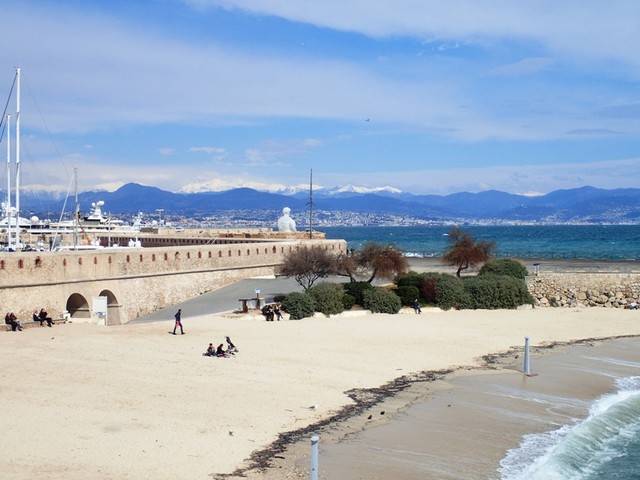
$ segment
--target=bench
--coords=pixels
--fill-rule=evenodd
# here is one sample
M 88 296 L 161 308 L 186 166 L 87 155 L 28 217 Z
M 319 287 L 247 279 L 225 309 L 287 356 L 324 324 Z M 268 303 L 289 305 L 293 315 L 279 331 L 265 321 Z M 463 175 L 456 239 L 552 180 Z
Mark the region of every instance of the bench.
M 22 322 L 23 329 L 31 328 L 36 327 L 41 327 L 40 322 L 32 321 Z M 57 319 L 53 319 L 52 321 L 53 325 L 64 324 L 67 322 L 67 318 L 59 318 Z M 11 331 L 11 325 L 2 323 L 0 326 L 0 331 Z M 46 324 L 41 326 L 46 327 Z
M 237 301 L 241 301 L 241 313 L 248 313 L 249 309 L 250 309 L 249 302 L 251 302 L 251 309 L 261 309 L 261 303 L 265 299 L 262 297 L 253 297 L 251 298 L 242 298 Z

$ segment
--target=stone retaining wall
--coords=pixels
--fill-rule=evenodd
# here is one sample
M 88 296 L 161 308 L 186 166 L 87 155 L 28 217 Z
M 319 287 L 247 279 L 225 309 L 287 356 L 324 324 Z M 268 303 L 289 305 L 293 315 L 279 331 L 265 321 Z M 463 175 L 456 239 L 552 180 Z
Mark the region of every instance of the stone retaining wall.
M 526 279 L 529 290 L 534 298 L 536 306 L 545 307 L 566 307 L 581 306 L 615 308 L 637 308 L 640 303 L 640 274 L 629 273 L 611 274 L 559 273 L 546 273 L 536 276 L 530 276 Z

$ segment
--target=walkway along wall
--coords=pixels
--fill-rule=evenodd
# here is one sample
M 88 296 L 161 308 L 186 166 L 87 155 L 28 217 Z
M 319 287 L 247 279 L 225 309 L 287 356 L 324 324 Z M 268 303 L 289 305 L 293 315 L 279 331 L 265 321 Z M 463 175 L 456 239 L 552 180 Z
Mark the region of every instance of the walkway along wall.
M 220 245 L 181 246 L 162 248 L 127 248 L 55 252 L 24 252 L 0 253 L 0 306 L 5 312 L 14 311 L 21 321 L 30 321 L 34 311 L 43 307 L 55 318 L 60 318 L 67 311 L 74 320 L 92 321 L 93 297 L 107 296 L 109 325 L 125 323 L 137 317 L 213 290 L 245 278 L 274 274 L 275 267 L 281 264 L 286 253 L 302 246 L 317 245 L 336 252 L 346 252 L 346 242 L 342 240 L 307 240 L 303 241 L 282 241 Z
M 568 307 L 579 306 L 598 306 L 614 308 L 637 308 L 640 303 L 640 274 L 634 273 L 621 273 L 617 274 L 607 273 L 546 273 L 527 277 L 527 284 L 530 292 L 534 298 L 536 306 Z

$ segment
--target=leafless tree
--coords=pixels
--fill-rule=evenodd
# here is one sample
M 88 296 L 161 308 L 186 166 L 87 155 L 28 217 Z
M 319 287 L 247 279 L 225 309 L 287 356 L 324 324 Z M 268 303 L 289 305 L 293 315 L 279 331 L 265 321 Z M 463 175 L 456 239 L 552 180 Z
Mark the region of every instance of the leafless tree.
M 396 275 L 404 273 L 408 270 L 408 263 L 402 252 L 393 245 L 383 245 L 373 242 L 369 242 L 359 251 L 354 252 L 349 255 L 341 255 L 338 260 L 338 270 L 340 275 L 348 276 L 353 283 L 359 278 L 363 278 L 368 277 L 367 282 L 371 283 L 376 278 L 392 279 Z
M 328 277 L 337 273 L 337 257 L 325 249 L 319 246 L 313 246 L 311 247 L 303 247 L 292 251 L 285 255 L 284 261 L 278 271 L 280 275 L 294 278 L 297 283 L 301 285 L 305 292 L 319 279 Z
M 458 228 L 454 228 L 449 233 L 450 249 L 444 254 L 444 259 L 449 265 L 457 267 L 456 275 L 460 277 L 461 271 L 475 266 L 488 260 L 492 257 L 495 246 L 494 242 L 484 241 L 476 241 L 470 233 Z

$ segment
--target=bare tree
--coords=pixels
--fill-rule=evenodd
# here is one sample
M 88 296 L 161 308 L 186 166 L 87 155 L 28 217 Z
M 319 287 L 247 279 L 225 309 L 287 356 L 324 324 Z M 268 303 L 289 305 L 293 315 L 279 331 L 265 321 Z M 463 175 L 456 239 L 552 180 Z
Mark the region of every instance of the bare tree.
M 341 255 L 338 262 L 339 274 L 344 276 L 348 276 L 353 283 L 359 278 L 368 277 L 367 282 L 371 283 L 376 278 L 392 279 L 395 275 L 405 273 L 408 269 L 408 262 L 402 252 L 393 245 L 383 245 L 373 242 L 368 242 L 361 250 L 348 255 Z
M 460 277 L 461 271 L 475 266 L 488 260 L 492 257 L 495 246 L 494 242 L 484 241 L 476 241 L 470 233 L 458 228 L 454 228 L 449 233 L 450 249 L 444 254 L 444 260 L 450 265 L 457 267 L 456 276 Z
M 285 255 L 284 261 L 278 271 L 280 275 L 294 278 L 297 283 L 301 285 L 305 292 L 319 279 L 328 277 L 337 273 L 337 258 L 327 250 L 318 246 L 304 247 L 292 251 Z

